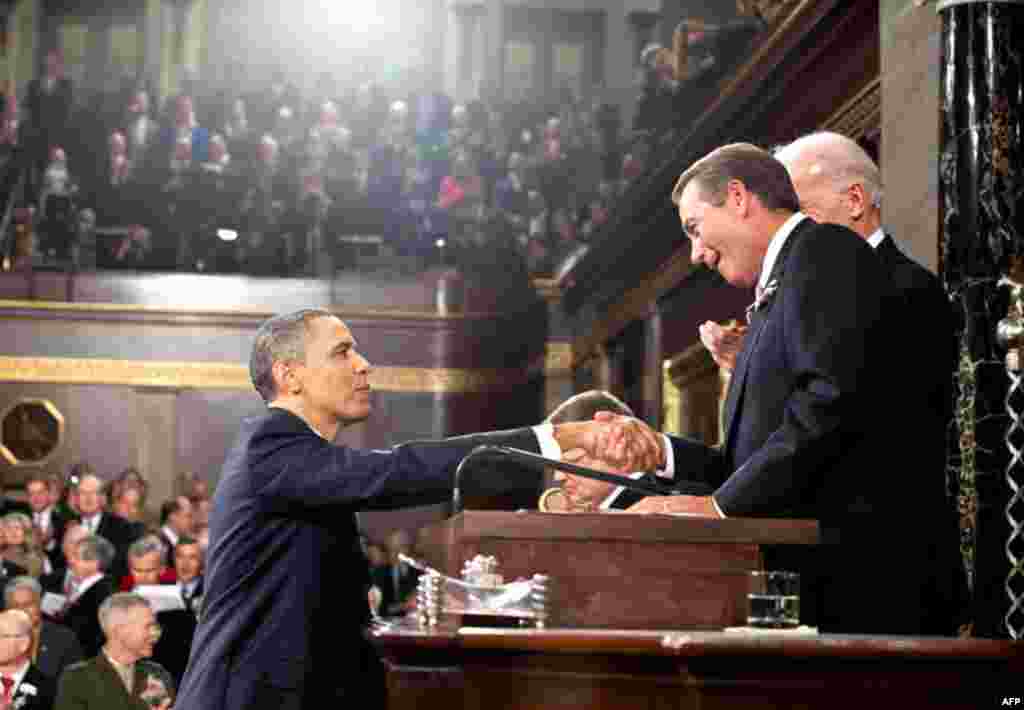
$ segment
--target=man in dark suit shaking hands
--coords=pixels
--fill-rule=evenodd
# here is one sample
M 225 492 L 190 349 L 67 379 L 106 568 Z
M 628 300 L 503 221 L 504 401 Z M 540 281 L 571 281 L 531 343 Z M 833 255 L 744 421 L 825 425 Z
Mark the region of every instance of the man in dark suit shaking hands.
M 245 421 L 225 463 L 213 502 L 201 618 L 176 706 L 196 710 L 301 710 L 357 703 L 362 707 L 379 707 L 384 691 L 381 663 L 361 633 L 369 618 L 367 562 L 360 549 L 355 513 L 360 510 L 449 500 L 457 463 L 477 445 L 491 443 L 542 452 L 542 436 L 558 449 L 576 449 L 594 430 L 593 423 L 551 425 L 427 442 L 411 442 L 386 450 L 360 450 L 331 443 L 341 427 L 367 418 L 371 412 L 370 368 L 347 325 L 327 311 L 310 309 L 269 319 L 256 334 L 249 369 L 254 386 L 269 406 L 266 413 Z M 634 447 L 642 459 L 646 448 Z
M 882 183 L 880 171 L 869 155 L 852 139 L 830 131 L 809 134 L 775 151 L 775 156 L 790 173 L 803 212 L 816 221 L 846 226 L 867 242 L 886 268 L 899 296 L 899 309 L 886 315 L 898 321 L 903 343 L 892 350 L 901 354 L 892 366 L 901 368 L 900 397 L 912 407 L 907 420 L 915 423 L 902 432 L 903 445 L 890 451 L 885 464 L 894 472 L 889 486 L 904 488 L 903 498 L 914 500 L 916 524 L 907 527 L 901 537 L 917 534 L 919 554 L 907 555 L 906 564 L 921 566 L 917 632 L 952 636 L 967 607 L 967 582 L 959 548 L 959 529 L 956 505 L 946 490 L 946 436 L 952 419 L 953 381 L 957 352 L 949 300 L 941 283 L 934 274 L 902 253 L 882 224 Z M 738 350 L 724 329 L 710 321 L 700 326 L 701 339 L 721 368 L 733 370 Z
M 906 565 L 906 552 L 898 543 L 901 518 L 914 504 L 902 486 L 889 486 L 886 462 L 900 444 L 898 423 L 906 411 L 894 383 L 898 372 L 887 356 L 901 341 L 895 336 L 899 301 L 885 268 L 865 241 L 845 227 L 817 224 L 801 213 L 792 181 L 784 166 L 764 150 L 744 143 L 717 149 L 682 173 L 671 195 L 692 248 L 692 260 L 718 271 L 732 286 L 755 288 L 756 298 L 725 402 L 725 443 L 719 450 L 680 437 L 658 437 L 639 420 L 608 416 L 601 419 L 619 423 L 596 438 L 593 454 L 606 458 L 626 441 L 641 437 L 662 444 L 664 458 L 676 477 L 698 480 L 715 487 L 713 495 L 645 498 L 630 509 L 639 512 L 682 512 L 709 517 L 728 516 L 814 518 L 820 522 L 822 543 L 812 564 L 790 550 L 774 550 L 766 562 L 775 568 L 796 569 L 814 580 L 801 599 L 815 612 L 812 621 L 825 631 L 914 633 L 919 570 Z M 876 604 L 869 602 L 874 593 L 885 597 Z

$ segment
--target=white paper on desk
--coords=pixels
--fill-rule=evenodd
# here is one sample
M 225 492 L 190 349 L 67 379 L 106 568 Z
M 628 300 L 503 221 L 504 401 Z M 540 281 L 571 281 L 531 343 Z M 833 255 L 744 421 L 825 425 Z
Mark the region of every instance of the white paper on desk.
M 140 585 L 135 587 L 133 591 L 146 599 L 150 604 L 154 613 L 176 610 L 182 610 L 186 608 L 178 585 Z
M 64 595 L 50 592 L 45 592 L 41 600 L 41 612 L 45 615 L 52 617 L 58 615 L 65 607 L 68 598 Z

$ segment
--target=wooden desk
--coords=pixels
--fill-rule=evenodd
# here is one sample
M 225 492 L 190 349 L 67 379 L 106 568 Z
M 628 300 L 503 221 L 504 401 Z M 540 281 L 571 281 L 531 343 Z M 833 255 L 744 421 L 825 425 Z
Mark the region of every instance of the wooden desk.
M 499 709 L 590 708 L 700 708 L 812 708 L 872 710 L 876 708 L 999 708 L 1003 698 L 1024 696 L 1024 644 L 992 640 L 797 634 L 754 634 L 723 632 L 643 631 L 582 629 L 514 630 L 468 628 L 425 631 L 396 629 L 369 633 L 388 665 L 389 708 Z
M 747 572 L 761 567 L 760 544 L 809 545 L 819 541 L 816 521 L 736 518 L 717 520 L 657 515 L 611 514 L 562 514 L 534 512 L 466 511 L 420 531 L 419 548 L 428 563 L 449 576 L 459 577 L 463 563 L 478 554 L 496 555 L 506 581 L 539 573 L 552 575 L 552 625 L 573 628 L 621 628 L 644 629 L 680 628 L 714 630 L 746 622 Z

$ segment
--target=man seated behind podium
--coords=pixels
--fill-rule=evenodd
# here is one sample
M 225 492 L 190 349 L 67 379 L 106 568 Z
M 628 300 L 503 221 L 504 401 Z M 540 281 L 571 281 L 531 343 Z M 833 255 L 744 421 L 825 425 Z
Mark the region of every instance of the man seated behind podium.
M 343 322 L 326 310 L 308 309 L 267 320 L 256 334 L 250 361 L 252 383 L 268 405 L 268 412 L 244 421 L 239 436 L 228 454 L 213 503 L 202 616 L 177 704 L 190 710 L 311 709 L 358 701 L 363 708 L 384 705 L 383 665 L 362 633 L 369 620 L 367 563 L 359 544 L 355 512 L 445 501 L 451 497 L 456 466 L 478 445 L 494 444 L 547 453 L 593 445 L 594 432 L 607 425 L 591 422 L 561 424 L 398 445 L 386 450 L 367 450 L 333 444 L 340 428 L 367 418 L 371 411 L 370 363 L 357 351 L 354 336 Z M 654 459 L 654 448 L 643 445 L 615 450 L 642 468 Z
M 588 512 L 623 508 L 629 503 L 636 502 L 636 497 L 623 495 L 626 489 L 613 483 L 591 479 L 556 470 L 553 477 L 554 482 L 559 484 L 566 497 L 567 509 L 560 512 Z M 570 421 L 583 421 L 592 419 L 600 410 L 630 417 L 634 412 L 623 402 L 610 393 L 602 390 L 590 390 L 570 397 L 553 410 L 546 420 L 554 424 Z M 562 460 L 604 472 L 625 475 L 618 467 L 595 458 L 582 449 L 563 452 Z

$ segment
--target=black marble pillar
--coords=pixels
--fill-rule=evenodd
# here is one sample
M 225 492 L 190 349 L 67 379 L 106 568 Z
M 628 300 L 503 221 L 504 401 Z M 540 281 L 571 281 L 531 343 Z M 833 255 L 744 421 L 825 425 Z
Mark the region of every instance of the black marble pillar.
M 1009 568 L 1005 551 L 1009 530 L 1004 511 L 1010 494 L 1005 477 L 1009 456 L 1005 441 L 1008 423 L 1004 402 L 1009 382 L 1001 350 L 996 341 L 996 324 L 1007 314 L 1008 296 L 998 284 L 1014 257 L 1024 257 L 1024 154 L 1022 140 L 1024 84 L 1024 1 L 983 2 L 946 0 L 937 5 L 942 18 L 941 117 L 939 180 L 941 229 L 940 270 L 958 316 L 957 336 L 961 345 L 957 418 L 951 425 L 951 482 L 961 496 L 966 548 L 973 548 L 972 609 L 975 636 L 1006 637 L 1005 615 L 1009 605 L 1004 585 Z

